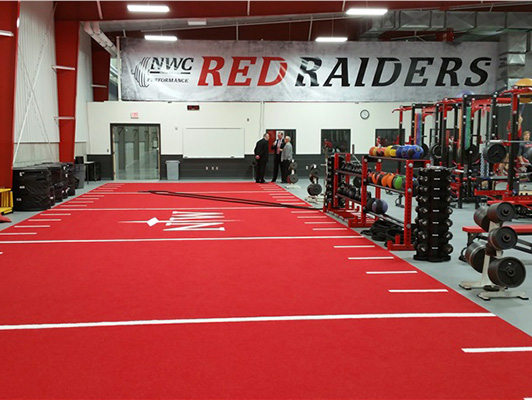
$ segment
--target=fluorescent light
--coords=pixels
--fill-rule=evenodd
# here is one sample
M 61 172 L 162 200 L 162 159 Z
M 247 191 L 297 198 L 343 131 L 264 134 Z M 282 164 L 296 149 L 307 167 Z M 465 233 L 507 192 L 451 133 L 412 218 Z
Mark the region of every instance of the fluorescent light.
M 177 37 L 175 36 L 171 36 L 153 35 L 146 35 L 144 36 L 145 40 L 154 41 L 166 41 L 170 42 L 177 41 Z
M 348 15 L 371 16 L 378 16 L 386 14 L 388 10 L 383 8 L 351 8 L 345 12 Z
M 130 12 L 153 12 L 158 13 L 169 12 L 169 7 L 165 5 L 138 5 L 128 4 L 127 7 Z
M 316 37 L 316 42 L 345 42 L 347 41 L 347 37 L 318 37 L 317 39 Z
M 188 20 L 188 25 L 191 26 L 205 26 L 207 25 L 207 21 L 204 19 L 192 19 Z

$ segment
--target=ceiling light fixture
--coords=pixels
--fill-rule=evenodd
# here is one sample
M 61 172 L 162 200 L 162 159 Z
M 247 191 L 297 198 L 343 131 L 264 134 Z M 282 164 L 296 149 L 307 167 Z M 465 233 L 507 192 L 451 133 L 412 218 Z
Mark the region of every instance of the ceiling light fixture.
M 127 7 L 130 12 L 137 12 L 160 13 L 169 12 L 169 7 L 165 5 L 142 5 L 128 4 Z
M 145 40 L 154 41 L 166 41 L 171 42 L 176 41 L 178 40 L 176 36 L 172 36 L 154 35 L 146 35 L 144 36 Z
M 207 21 L 204 19 L 191 19 L 187 21 L 187 22 L 189 26 L 205 26 L 207 25 Z
M 346 37 L 318 37 L 314 40 L 316 40 L 316 42 L 326 42 L 330 43 L 335 42 L 346 42 L 348 38 Z
M 348 15 L 365 16 L 380 16 L 386 14 L 388 10 L 383 8 L 351 8 L 346 11 L 347 16 Z

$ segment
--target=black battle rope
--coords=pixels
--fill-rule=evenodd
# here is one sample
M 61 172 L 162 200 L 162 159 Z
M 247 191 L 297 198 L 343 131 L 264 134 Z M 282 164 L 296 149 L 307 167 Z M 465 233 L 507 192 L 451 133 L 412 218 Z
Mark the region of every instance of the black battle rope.
M 297 209 L 312 210 L 319 210 L 321 209 L 310 207 L 276 203 L 264 201 L 256 200 L 235 198 L 204 195 L 197 194 L 191 193 L 177 192 L 154 190 L 149 190 L 147 191 L 139 191 L 139 193 L 148 193 L 157 195 L 170 196 L 183 197 L 204 200 L 220 201 L 234 203 L 238 203 L 252 205 L 258 205 L 272 207 L 293 208 Z

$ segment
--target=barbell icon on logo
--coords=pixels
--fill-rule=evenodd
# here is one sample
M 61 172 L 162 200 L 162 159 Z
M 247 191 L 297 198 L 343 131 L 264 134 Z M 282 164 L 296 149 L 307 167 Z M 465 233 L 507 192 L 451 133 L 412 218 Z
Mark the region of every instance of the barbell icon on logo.
M 141 87 L 149 87 L 149 78 L 148 80 L 149 72 L 149 68 L 151 61 L 152 57 L 144 57 L 139 64 L 137 64 L 132 72 L 135 79 Z

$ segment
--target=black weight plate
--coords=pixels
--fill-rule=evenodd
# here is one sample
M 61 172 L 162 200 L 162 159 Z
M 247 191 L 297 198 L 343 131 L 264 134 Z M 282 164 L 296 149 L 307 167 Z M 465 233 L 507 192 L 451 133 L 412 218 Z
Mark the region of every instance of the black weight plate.
M 512 257 L 507 257 L 499 259 L 494 259 L 489 263 L 488 275 L 491 281 L 497 285 L 510 288 L 516 287 L 522 284 L 526 277 L 526 270 L 522 262 L 516 258 Z
M 430 149 L 430 154 L 433 158 L 437 160 L 441 159 L 442 154 L 440 144 L 434 144 Z
M 315 196 L 319 195 L 322 191 L 322 186 L 316 183 L 314 184 L 312 184 L 307 187 L 307 191 L 311 196 Z
M 487 212 L 488 218 L 492 221 L 498 223 L 507 221 L 511 221 L 515 216 L 515 210 L 514 206 L 510 203 L 506 202 L 499 203 L 495 203 L 490 205 Z
M 310 176 L 312 176 L 318 178 L 319 176 L 319 172 L 320 172 L 318 167 L 314 165 L 310 167 L 310 173 L 309 171 Z
M 293 173 L 293 174 L 288 175 L 288 182 L 292 184 L 293 184 L 297 183 L 299 179 L 297 174 Z
M 297 169 L 297 165 L 298 166 L 296 161 L 292 161 L 290 164 L 289 168 L 293 170 Z
M 494 248 L 498 250 L 505 250 L 513 248 L 517 244 L 518 236 L 514 229 L 510 227 L 500 227 L 490 231 L 488 234 L 488 243 Z
M 474 216 L 474 222 L 485 231 L 489 231 L 490 220 L 487 215 L 488 211 L 488 207 L 486 206 L 482 206 L 475 211 Z
M 466 260 L 477 272 L 482 273 L 485 257 L 485 250 L 486 250 L 485 246 L 477 242 L 474 242 L 466 248 L 464 256 Z
M 486 161 L 490 163 L 498 163 L 502 162 L 506 158 L 507 150 L 505 146 L 499 143 L 491 143 L 483 149 L 483 156 Z
M 353 181 L 353 185 L 358 188 L 361 188 L 362 184 L 362 178 L 360 177 L 354 177 Z

